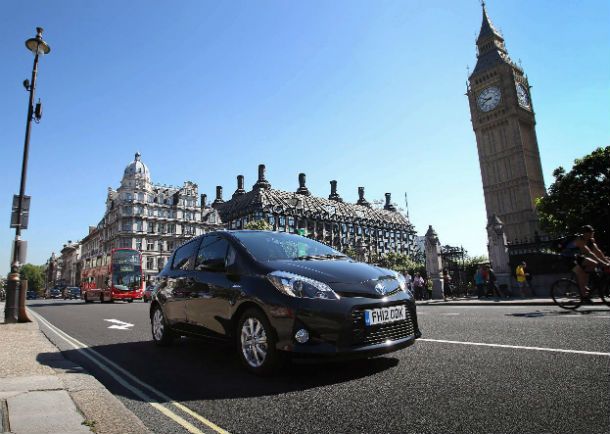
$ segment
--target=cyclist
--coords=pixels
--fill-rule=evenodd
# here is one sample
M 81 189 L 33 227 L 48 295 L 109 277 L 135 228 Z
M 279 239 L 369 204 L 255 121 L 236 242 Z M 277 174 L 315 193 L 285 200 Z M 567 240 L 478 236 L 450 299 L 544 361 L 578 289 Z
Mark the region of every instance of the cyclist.
M 599 248 L 596 243 L 594 237 L 594 229 L 591 225 L 586 225 L 581 228 L 580 232 L 572 242 L 574 248 L 578 249 L 575 259 L 576 264 L 573 270 L 576 274 L 582 298 L 587 301 L 589 297 L 589 290 L 588 286 L 589 280 L 589 273 L 593 272 L 597 266 L 610 267 L 610 260 Z

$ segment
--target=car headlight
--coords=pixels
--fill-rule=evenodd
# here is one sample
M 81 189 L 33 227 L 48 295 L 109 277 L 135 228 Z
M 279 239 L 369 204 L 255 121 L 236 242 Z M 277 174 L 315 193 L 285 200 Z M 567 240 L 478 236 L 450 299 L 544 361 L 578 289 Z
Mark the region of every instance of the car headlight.
M 400 285 L 401 290 L 411 297 L 413 296 L 410 290 L 407 285 L 407 282 L 405 278 L 401 273 L 395 272 L 394 272 L 396 280 L 399 282 L 399 287 Z
M 274 271 L 267 275 L 268 280 L 282 293 L 291 297 L 332 300 L 339 300 L 340 298 L 329 286 L 324 283 L 306 277 L 291 273 L 282 271 Z

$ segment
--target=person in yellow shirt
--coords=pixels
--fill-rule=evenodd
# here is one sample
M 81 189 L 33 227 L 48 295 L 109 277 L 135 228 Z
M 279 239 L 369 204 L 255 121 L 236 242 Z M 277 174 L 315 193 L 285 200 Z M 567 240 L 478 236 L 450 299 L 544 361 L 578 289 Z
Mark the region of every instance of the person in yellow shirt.
M 526 261 L 522 261 L 516 268 L 516 275 L 517 285 L 520 291 L 520 294 L 521 298 L 524 298 L 524 290 L 527 283 L 527 278 L 525 270 L 526 266 Z

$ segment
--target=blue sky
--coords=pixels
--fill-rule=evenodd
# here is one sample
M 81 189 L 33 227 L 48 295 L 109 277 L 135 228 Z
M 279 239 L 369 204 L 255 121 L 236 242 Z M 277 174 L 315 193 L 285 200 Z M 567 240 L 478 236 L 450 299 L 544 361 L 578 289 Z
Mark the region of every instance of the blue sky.
M 296 191 L 298 173 L 305 172 L 309 189 L 318 196 L 329 196 L 329 180 L 338 179 L 338 191 L 348 202 L 357 200 L 357 186 L 365 186 L 367 200 L 381 199 L 388 191 L 401 206 L 407 191 L 411 218 L 420 235 L 432 224 L 445 244 L 462 245 L 472 254 L 486 254 L 485 211 L 477 152 L 466 95 L 467 66 L 475 65 L 475 39 L 481 25 L 481 6 L 477 0 L 395 1 L 129 1 L 4 1 L 0 5 L 0 148 L 3 161 L 0 182 L 0 273 L 7 273 L 14 230 L 8 229 L 12 195 L 18 192 L 28 96 L 20 83 L 30 76 L 33 58 L 23 45 L 40 25 L 53 51 L 40 62 L 37 94 L 44 102 L 44 118 L 32 131 L 27 192 L 32 198 L 30 228 L 22 234 L 29 244 L 27 261 L 41 264 L 66 241 L 80 239 L 102 218 L 107 187 L 117 188 L 124 169 L 138 150 L 156 182 L 177 185 L 188 179 L 198 183 L 201 191 L 213 197 L 215 185 L 224 185 L 225 197 L 234 191 L 236 174 L 244 174 L 247 187 L 255 182 L 258 163 L 267 164 L 267 177 L 275 188 Z M 610 143 L 610 3 L 605 0 L 594 1 L 488 0 L 487 9 L 495 25 L 503 32 L 511 58 L 521 61 L 530 81 L 537 118 L 537 132 L 546 185 L 552 182 L 552 172 L 559 164 L 570 168 L 573 160 Z

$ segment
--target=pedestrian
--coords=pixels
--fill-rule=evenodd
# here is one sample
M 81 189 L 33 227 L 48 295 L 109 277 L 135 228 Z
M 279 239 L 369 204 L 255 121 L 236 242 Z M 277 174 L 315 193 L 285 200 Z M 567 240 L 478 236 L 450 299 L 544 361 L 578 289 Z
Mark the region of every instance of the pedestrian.
M 419 272 L 416 272 L 413 281 L 413 286 L 416 300 L 423 300 L 424 298 L 424 280 L 421 276 Z
M 496 277 L 495 273 L 491 267 L 487 265 L 488 281 L 488 291 L 491 292 L 492 296 L 494 296 L 498 298 L 502 298 L 505 296 L 504 295 L 497 285 L 496 282 Z
M 406 285 L 409 290 L 412 290 L 412 276 L 407 269 L 406 271 L 405 269 L 404 276 L 406 283 Z
M 525 270 L 524 268 L 526 279 L 526 284 L 529 290 L 532 297 L 536 294 L 534 294 L 534 289 L 532 285 L 533 276 L 526 264 Z
M 522 261 L 516 268 L 516 270 L 515 275 L 516 273 L 517 286 L 519 289 L 521 298 L 524 298 L 524 295 L 525 287 L 527 283 L 526 270 L 525 272 L 526 268 L 527 265 L 525 261 Z
M 451 283 L 451 277 L 449 273 L 447 268 L 444 268 L 442 272 L 443 286 L 443 295 L 444 301 L 447 301 L 447 297 L 451 297 L 453 296 L 450 285 Z
M 478 300 L 486 296 L 486 291 L 485 289 L 487 278 L 484 268 L 482 264 L 480 264 L 477 269 L 474 276 L 475 285 L 477 290 L 477 294 Z
M 425 284 L 427 295 L 427 299 L 430 300 L 432 299 L 433 282 L 432 281 L 430 278 L 426 278 L 425 280 Z

